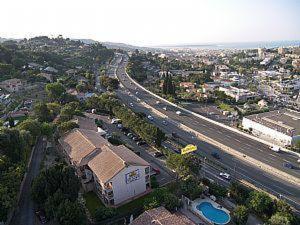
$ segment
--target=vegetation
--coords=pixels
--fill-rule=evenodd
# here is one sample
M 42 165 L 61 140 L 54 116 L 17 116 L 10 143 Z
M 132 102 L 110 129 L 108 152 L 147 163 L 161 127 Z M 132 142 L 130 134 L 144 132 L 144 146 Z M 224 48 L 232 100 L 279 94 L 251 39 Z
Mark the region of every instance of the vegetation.
M 114 90 L 118 88 L 119 84 L 119 83 L 118 79 L 109 77 L 104 75 L 100 76 L 100 81 L 101 85 L 109 90 Z
M 77 201 L 78 193 L 80 187 L 80 183 L 78 177 L 77 177 L 73 168 L 60 163 L 61 164 L 56 164 L 48 169 L 42 171 L 34 180 L 32 185 L 31 194 L 33 199 L 36 203 L 45 207 L 45 210 L 48 217 L 56 219 L 61 225 L 76 224 L 85 224 L 86 219 L 85 214 L 83 210 Z
M 243 205 L 240 205 L 236 207 L 233 213 L 233 221 L 234 221 L 236 225 L 246 225 L 248 218 L 249 212 L 247 207 Z

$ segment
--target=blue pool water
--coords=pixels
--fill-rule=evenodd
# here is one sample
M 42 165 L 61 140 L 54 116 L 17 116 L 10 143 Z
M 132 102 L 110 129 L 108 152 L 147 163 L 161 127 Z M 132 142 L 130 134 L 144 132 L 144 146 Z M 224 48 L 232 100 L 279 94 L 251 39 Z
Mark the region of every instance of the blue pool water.
M 215 208 L 211 203 L 207 202 L 203 202 L 196 206 L 196 208 L 200 211 L 201 211 L 204 216 L 209 220 L 216 224 L 227 224 L 230 220 L 230 216 L 226 212 L 221 209 Z

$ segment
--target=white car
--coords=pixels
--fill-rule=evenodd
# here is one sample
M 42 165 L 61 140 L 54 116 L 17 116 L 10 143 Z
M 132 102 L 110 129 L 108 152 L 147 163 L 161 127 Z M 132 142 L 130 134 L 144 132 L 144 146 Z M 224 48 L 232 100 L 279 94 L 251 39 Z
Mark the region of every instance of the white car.
M 181 111 L 176 111 L 177 116 L 178 115 L 181 115 Z
M 163 125 L 167 125 L 167 123 L 164 119 L 162 122 Z
M 153 119 L 154 118 L 150 115 L 148 115 L 147 118 L 152 121 Z
M 231 178 L 229 174 L 228 173 L 224 173 L 222 172 L 218 174 L 220 175 L 219 176 L 227 180 L 230 180 Z
M 275 152 L 280 152 L 280 147 L 278 146 L 273 146 L 269 147 L 270 149 L 271 150 Z
M 128 104 L 131 106 L 129 107 L 133 107 L 133 103 Z

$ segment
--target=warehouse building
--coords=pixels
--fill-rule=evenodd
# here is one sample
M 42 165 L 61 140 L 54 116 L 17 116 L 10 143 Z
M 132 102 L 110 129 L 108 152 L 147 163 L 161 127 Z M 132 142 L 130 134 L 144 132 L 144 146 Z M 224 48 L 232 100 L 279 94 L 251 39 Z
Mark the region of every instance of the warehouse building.
M 292 110 L 286 109 L 272 111 L 259 114 L 256 114 L 244 117 L 242 122 L 243 128 L 252 131 L 253 134 L 260 137 L 264 139 L 270 140 L 274 142 L 274 144 L 278 144 L 282 146 L 290 145 L 294 143 L 298 140 L 300 140 L 300 112 Z

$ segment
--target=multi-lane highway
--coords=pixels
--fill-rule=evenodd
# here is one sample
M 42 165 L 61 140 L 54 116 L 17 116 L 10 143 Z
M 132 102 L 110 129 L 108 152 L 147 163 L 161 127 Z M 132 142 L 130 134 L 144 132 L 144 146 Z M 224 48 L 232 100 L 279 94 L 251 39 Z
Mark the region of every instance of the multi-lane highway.
M 191 114 L 179 115 L 176 114 L 177 108 L 166 103 L 161 102 L 157 103 L 158 99 L 148 93 L 133 83 L 127 76 L 125 72 L 126 61 L 126 55 L 124 60 L 116 60 L 120 64 L 115 72 L 121 83 L 121 89 L 116 92 L 124 103 L 135 110 L 150 114 L 154 117 L 153 123 L 157 125 L 168 134 L 175 132 L 184 140 L 188 143 L 196 144 L 199 148 L 197 153 L 212 159 L 211 153 L 217 151 L 221 157 L 218 163 L 226 168 L 232 175 L 239 179 L 243 179 L 273 194 L 284 198 L 300 210 L 300 187 L 296 185 L 274 176 L 263 170 L 238 159 L 233 156 L 228 154 L 217 147 L 200 140 L 189 132 L 179 128 L 176 124 L 181 123 L 221 143 L 245 154 L 273 167 L 278 169 L 298 178 L 300 177 L 300 170 L 290 170 L 282 166 L 284 162 L 290 162 L 297 165 L 297 157 L 287 153 L 274 153 L 265 145 L 239 134 L 208 122 Z M 156 115 L 148 108 L 144 106 L 148 105 L 153 107 L 161 113 L 165 115 L 167 119 Z M 163 121 L 167 121 L 167 125 L 163 124 Z M 162 109 L 167 105 L 167 110 Z

